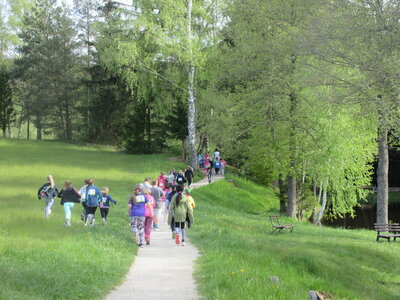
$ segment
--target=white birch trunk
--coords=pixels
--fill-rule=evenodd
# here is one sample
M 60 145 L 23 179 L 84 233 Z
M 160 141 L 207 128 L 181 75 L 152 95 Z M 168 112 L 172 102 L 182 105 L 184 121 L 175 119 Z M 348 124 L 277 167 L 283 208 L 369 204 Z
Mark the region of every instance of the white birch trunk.
M 321 220 L 326 207 L 327 199 L 327 190 L 328 182 L 327 180 L 325 187 L 321 185 L 320 190 L 322 190 L 322 205 L 317 217 L 317 219 L 314 224 L 317 225 L 321 226 Z
M 380 224 L 388 223 L 388 173 L 389 165 L 388 142 L 388 129 L 379 129 L 378 136 L 378 156 L 377 183 L 377 218 L 376 222 Z
M 190 61 L 189 60 L 188 76 L 188 137 L 190 164 L 193 169 L 197 171 L 197 165 L 196 140 L 196 108 L 195 101 L 196 103 L 195 86 L 194 87 L 195 79 L 195 71 L 193 51 L 191 21 L 192 23 L 192 0 L 187 0 L 187 36 L 189 53 Z

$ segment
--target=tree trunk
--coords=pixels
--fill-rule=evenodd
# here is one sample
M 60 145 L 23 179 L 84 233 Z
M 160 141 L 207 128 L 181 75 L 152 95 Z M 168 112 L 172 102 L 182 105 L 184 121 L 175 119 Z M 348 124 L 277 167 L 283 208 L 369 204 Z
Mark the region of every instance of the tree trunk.
M 36 123 L 37 131 L 37 140 L 42 140 L 42 126 L 40 118 L 38 118 Z
M 378 157 L 377 182 L 377 218 L 376 222 L 380 224 L 388 223 L 388 171 L 389 165 L 388 142 L 388 130 L 381 127 L 378 131 Z
M 66 134 L 66 139 L 67 141 L 71 141 L 72 139 L 72 126 L 70 114 L 70 109 L 69 104 L 67 101 L 65 108 L 65 116 Z
M 297 182 L 295 174 L 290 174 L 287 179 L 288 183 L 288 206 L 286 214 L 289 217 L 296 218 L 296 213 L 297 193 Z
M 6 129 L 4 126 L 2 129 L 3 135 L 3 137 L 6 137 Z
M 286 213 L 286 203 L 284 187 L 284 181 L 282 178 L 282 174 L 279 174 L 278 184 L 279 188 L 280 207 L 280 213 Z
M 321 184 L 320 191 L 322 190 L 322 205 L 317 217 L 317 220 L 313 223 L 316 225 L 322 226 L 321 225 L 321 220 L 326 207 L 327 199 L 327 183 L 325 187 L 324 188 Z
M 187 33 L 188 45 L 190 61 L 188 71 L 188 130 L 189 136 L 188 140 L 189 148 L 190 164 L 193 169 L 196 170 L 198 169 L 196 147 L 196 119 L 195 121 L 196 106 L 195 104 L 196 100 L 194 82 L 195 84 L 195 71 L 192 40 L 191 21 L 192 23 L 192 0 L 188 0 L 187 5 Z
M 30 137 L 30 118 L 28 115 L 27 122 L 27 138 L 29 141 Z
M 10 124 L 8 124 L 8 137 L 11 138 L 13 137 L 13 130 Z

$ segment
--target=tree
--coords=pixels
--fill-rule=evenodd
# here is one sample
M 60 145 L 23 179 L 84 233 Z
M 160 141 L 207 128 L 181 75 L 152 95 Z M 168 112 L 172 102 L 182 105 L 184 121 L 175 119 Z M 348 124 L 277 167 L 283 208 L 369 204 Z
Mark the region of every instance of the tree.
M 400 13 L 400 5 L 398 1 L 361 0 L 353 1 L 338 1 L 325 2 L 323 22 L 314 18 L 311 38 L 308 42 L 308 46 L 313 45 L 312 52 L 315 57 L 322 61 L 359 73 L 359 76 L 350 78 L 344 73 L 340 76 L 333 77 L 354 95 L 353 100 L 364 103 L 366 110 L 375 112 L 378 126 L 377 130 L 378 152 L 378 168 L 377 223 L 388 223 L 388 132 L 398 125 L 399 98 L 399 76 L 400 52 L 397 46 L 400 41 L 400 25 L 397 18 Z
M 5 66 L 0 66 L 0 125 L 3 133 L 3 137 L 6 137 L 6 132 L 7 128 L 10 128 L 11 124 L 14 120 L 15 115 L 15 111 L 13 105 L 12 97 L 12 93 L 9 74 Z
M 24 28 L 19 35 L 25 44 L 20 48 L 21 58 L 17 61 L 22 70 L 22 78 L 28 83 L 33 102 L 30 106 L 35 117 L 35 125 L 37 129 L 37 138 L 41 139 L 43 129 L 48 128 L 60 138 L 71 141 L 73 132 L 73 122 L 75 91 L 78 83 L 77 76 L 78 70 L 77 66 L 75 34 L 67 8 L 57 7 L 52 1 L 44 0 L 38 0 L 32 11 L 24 17 Z

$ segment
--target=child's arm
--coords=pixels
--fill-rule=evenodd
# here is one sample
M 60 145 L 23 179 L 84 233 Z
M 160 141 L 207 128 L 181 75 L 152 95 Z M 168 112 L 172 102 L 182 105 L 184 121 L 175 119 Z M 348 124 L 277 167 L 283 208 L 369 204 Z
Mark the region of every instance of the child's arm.
M 108 195 L 110 202 L 114 203 L 116 205 L 119 203 L 115 200 L 109 195 Z

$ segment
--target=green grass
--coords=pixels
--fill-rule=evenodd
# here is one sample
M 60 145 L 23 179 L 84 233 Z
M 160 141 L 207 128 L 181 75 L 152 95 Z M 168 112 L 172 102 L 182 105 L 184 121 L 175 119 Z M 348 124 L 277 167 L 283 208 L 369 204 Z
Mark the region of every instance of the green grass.
M 190 231 L 189 235 L 202 254 L 198 261 L 196 276 L 201 294 L 207 299 L 309 299 L 308 290 L 324 291 L 333 295 L 334 299 L 399 299 L 400 291 L 400 266 L 397 262 L 400 254 L 400 243 L 375 242 L 376 232 L 366 230 L 348 230 L 320 227 L 284 218 L 284 222 L 296 225 L 293 233 L 271 234 L 271 227 L 267 215 L 276 214 L 280 202 L 271 189 L 264 188 L 242 178 L 229 177 L 233 182 L 221 181 L 194 191 L 196 224 Z M 280 281 L 276 284 L 270 280 L 270 276 L 278 276 Z
M 109 147 L 86 147 L 48 141 L 21 141 L 0 138 L 0 204 L 2 211 L 0 219 L 0 299 L 101 299 L 113 287 L 121 283 L 133 260 L 137 249 L 129 230 L 126 203 L 135 183 L 143 182 L 145 176 L 157 177 L 161 170 L 167 171 L 173 168 L 183 168 L 185 164 L 168 160 L 169 155 L 130 155 L 117 152 Z M 79 216 L 82 210 L 81 205 L 75 205 L 72 217 L 72 228 L 64 227 L 64 213 L 58 199 L 53 207 L 50 220 L 43 219 L 43 202 L 37 199 L 37 189 L 46 181 L 47 174 L 52 174 L 59 188 L 65 180 L 70 179 L 78 190 L 82 186 L 84 178 L 94 178 L 98 187 L 108 186 L 113 197 L 120 202 L 119 206 L 111 206 L 108 226 L 101 226 L 99 210 L 96 214 L 97 224 L 92 230 L 83 226 Z

